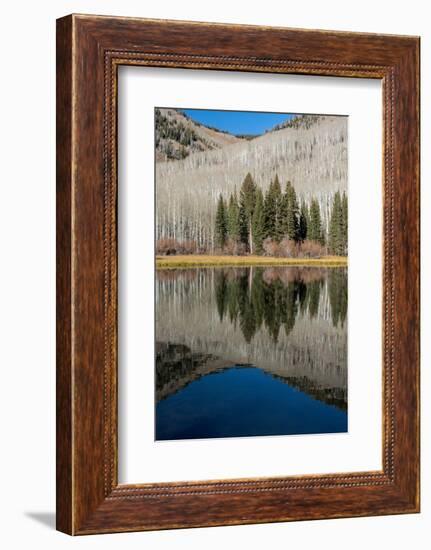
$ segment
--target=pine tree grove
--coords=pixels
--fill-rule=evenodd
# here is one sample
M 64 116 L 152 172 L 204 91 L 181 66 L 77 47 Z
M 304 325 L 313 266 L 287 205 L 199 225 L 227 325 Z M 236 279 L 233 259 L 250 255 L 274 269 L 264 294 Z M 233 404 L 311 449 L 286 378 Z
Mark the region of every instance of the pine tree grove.
M 346 194 L 335 193 L 331 207 L 331 215 L 327 234 L 323 225 L 319 202 L 313 197 L 308 204 L 303 198 L 299 206 L 294 186 L 287 181 L 284 193 L 276 175 L 264 196 L 262 189 L 256 185 L 251 174 L 247 174 L 240 188 L 239 198 L 235 192 L 226 199 L 220 194 L 217 203 L 214 230 L 214 242 L 217 249 L 223 249 L 229 243 L 236 245 L 240 244 L 246 252 L 260 255 L 268 252 L 265 248 L 267 241 L 283 246 L 301 246 L 307 242 L 314 242 L 316 246 L 332 254 L 342 256 L 347 255 L 348 243 L 348 204 Z

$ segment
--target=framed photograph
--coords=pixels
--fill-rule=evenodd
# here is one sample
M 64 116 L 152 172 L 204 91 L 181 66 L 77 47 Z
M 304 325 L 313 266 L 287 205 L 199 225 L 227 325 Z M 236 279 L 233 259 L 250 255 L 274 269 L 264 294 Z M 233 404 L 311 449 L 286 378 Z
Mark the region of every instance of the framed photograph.
M 75 15 L 57 20 L 57 529 L 71 535 L 99 533 L 419 512 L 419 37 Z

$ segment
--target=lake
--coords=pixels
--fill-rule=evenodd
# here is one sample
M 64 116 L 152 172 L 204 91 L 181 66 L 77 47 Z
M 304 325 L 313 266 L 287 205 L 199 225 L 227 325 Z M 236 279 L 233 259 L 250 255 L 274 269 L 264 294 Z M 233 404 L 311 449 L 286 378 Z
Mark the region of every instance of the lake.
M 332 433 L 347 432 L 347 268 L 286 267 L 225 267 L 156 270 L 156 440 Z

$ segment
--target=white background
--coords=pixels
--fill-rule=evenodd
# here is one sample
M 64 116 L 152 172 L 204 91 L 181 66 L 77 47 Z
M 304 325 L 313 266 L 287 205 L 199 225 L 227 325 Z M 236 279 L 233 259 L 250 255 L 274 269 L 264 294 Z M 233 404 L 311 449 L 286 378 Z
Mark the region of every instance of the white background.
M 382 468 L 381 404 L 382 262 L 382 92 L 380 80 L 371 80 L 215 72 L 136 67 L 121 67 L 119 75 L 119 307 L 119 481 L 125 483 L 240 478 L 378 470 Z M 153 276 L 154 254 L 154 185 L 154 105 L 177 107 L 191 105 L 196 108 L 290 111 L 303 113 L 348 114 L 349 184 L 349 243 L 348 434 L 321 434 L 293 437 L 259 437 L 172 441 L 154 441 L 154 287 Z M 363 212 L 367 212 L 367 224 L 363 224 Z M 364 408 L 364 394 L 368 402 Z
M 71 12 L 94 13 L 345 30 L 413 34 L 422 35 L 422 152 L 431 151 L 430 97 L 431 35 L 427 3 L 416 0 L 405 2 L 364 0 L 360 2 L 306 0 L 290 3 L 267 0 L 263 3 L 222 0 L 216 2 L 159 0 L 153 4 L 130 0 L 23 2 L 18 0 L 4 4 L 2 14 L 2 79 L 0 109 L 2 141 L 0 220 L 1 280 L 0 290 L 2 391 L 0 402 L 1 434 L 1 543 L 6 549 L 23 548 L 61 549 L 66 547 L 87 548 L 179 548 L 286 547 L 348 549 L 383 546 L 393 549 L 428 548 L 431 518 L 430 437 L 431 401 L 430 384 L 431 339 L 423 338 L 422 380 L 423 394 L 422 421 L 422 514 L 418 515 L 324 521 L 86 537 L 73 539 L 54 531 L 55 366 L 55 275 L 55 18 Z M 430 259 L 431 211 L 430 165 L 423 153 L 422 182 L 422 238 L 424 255 L 422 265 L 423 335 L 431 332 L 431 263 Z

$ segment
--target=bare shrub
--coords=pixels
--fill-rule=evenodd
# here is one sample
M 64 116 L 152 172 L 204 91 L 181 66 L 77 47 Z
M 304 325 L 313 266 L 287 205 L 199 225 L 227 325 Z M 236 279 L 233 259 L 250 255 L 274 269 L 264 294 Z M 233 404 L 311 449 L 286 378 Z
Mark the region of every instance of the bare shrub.
M 325 269 L 313 267 L 314 268 L 302 267 L 291 267 L 285 270 L 281 270 L 275 267 L 268 267 L 263 270 L 263 279 L 266 283 L 270 284 L 276 281 L 280 281 L 285 287 L 295 282 L 302 282 L 307 284 L 318 281 L 322 281 L 327 275 L 327 270 Z
M 247 247 L 246 247 L 245 243 L 236 243 L 236 247 L 235 250 L 236 250 L 235 254 L 241 256 L 246 255 L 247 251 Z
M 197 244 L 196 249 L 196 254 L 201 254 L 201 255 L 210 253 L 209 252 L 209 248 L 205 245 L 198 246 Z
M 278 257 L 279 255 L 279 244 L 275 241 L 268 237 L 263 241 L 263 245 L 264 255 L 267 256 Z
M 164 238 L 156 241 L 156 255 L 172 255 L 177 253 L 178 241 L 172 238 Z
M 166 238 L 157 240 L 156 245 L 156 255 L 165 255 L 188 254 L 195 254 L 197 251 L 197 245 L 196 241 L 192 240 L 179 241 L 175 239 L 171 238 Z
M 224 248 L 224 253 L 230 255 L 234 255 L 235 253 L 235 249 L 236 243 L 234 240 L 230 239 L 229 238 Z
M 235 255 L 242 256 L 246 254 L 246 246 L 245 244 L 229 238 L 223 250 L 223 253 L 229 255 Z
M 300 257 L 307 258 L 319 258 L 325 254 L 325 248 L 319 243 L 315 241 L 305 240 L 300 246 Z
M 280 270 L 276 268 L 271 267 L 269 268 L 265 268 L 263 271 L 263 281 L 268 284 L 271 284 L 279 280 L 280 274 Z
M 192 240 L 185 240 L 180 244 L 181 254 L 195 254 L 197 250 L 197 245 L 196 241 Z
M 299 248 L 296 242 L 290 239 L 286 238 L 285 238 L 280 242 L 279 247 L 279 253 L 280 257 L 293 258 L 297 257 L 298 255 L 298 248 Z
M 280 243 L 270 238 L 266 238 L 263 243 L 264 255 L 268 256 L 286 258 L 294 258 L 298 256 L 299 246 L 292 239 L 284 238 Z

